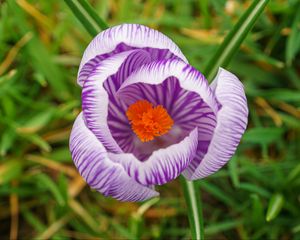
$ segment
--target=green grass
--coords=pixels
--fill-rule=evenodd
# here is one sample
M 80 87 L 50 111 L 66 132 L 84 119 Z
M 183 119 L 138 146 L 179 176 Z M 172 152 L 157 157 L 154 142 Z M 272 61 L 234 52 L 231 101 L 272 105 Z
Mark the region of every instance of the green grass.
M 0 199 L 0 235 L 4 238 L 17 236 L 21 239 L 41 238 L 66 239 L 102 238 L 107 239 L 185 239 L 191 237 L 183 194 L 180 188 L 179 179 L 158 188 L 161 193 L 161 200 L 151 202 L 151 206 L 135 203 L 122 203 L 104 197 L 85 186 L 72 163 L 68 147 L 68 139 L 73 122 L 80 110 L 80 89 L 76 84 L 76 75 L 81 56 L 91 37 L 63 1 L 8 0 L 0 4 Z M 228 66 L 244 83 L 250 110 L 249 125 L 236 154 L 226 167 L 217 173 L 196 183 L 202 193 L 205 233 L 206 239 L 300 239 L 300 84 L 299 33 L 300 5 L 298 0 L 272 0 Z M 110 26 L 125 22 L 141 23 L 158 29 L 172 38 L 180 47 L 193 66 L 202 71 L 209 65 L 208 61 L 215 52 L 221 41 L 248 7 L 252 1 L 192 1 L 166 0 L 162 1 L 102 0 L 91 2 L 96 11 Z

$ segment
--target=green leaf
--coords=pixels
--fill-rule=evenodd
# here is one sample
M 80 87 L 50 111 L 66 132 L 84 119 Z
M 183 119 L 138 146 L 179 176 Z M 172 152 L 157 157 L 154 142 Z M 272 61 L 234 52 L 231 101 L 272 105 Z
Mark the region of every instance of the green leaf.
M 221 66 L 226 67 L 229 63 L 234 54 L 238 51 L 239 47 L 253 26 L 256 21 L 263 11 L 269 0 L 255 0 L 248 9 L 242 16 L 238 22 L 226 37 L 225 39 L 214 55 L 208 63 L 204 71 L 204 74 L 208 80 L 212 80 L 217 70 Z
M 284 198 L 282 194 L 276 194 L 272 196 L 270 200 L 266 216 L 266 219 L 268 222 L 276 218 L 277 216 L 280 212 L 284 203 Z

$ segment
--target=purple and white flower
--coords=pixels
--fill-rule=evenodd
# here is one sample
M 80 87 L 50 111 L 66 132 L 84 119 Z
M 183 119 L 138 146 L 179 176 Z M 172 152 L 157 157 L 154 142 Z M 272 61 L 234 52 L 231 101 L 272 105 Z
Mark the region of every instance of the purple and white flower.
M 85 51 L 79 68 L 78 83 L 82 88 L 82 111 L 75 121 L 70 138 L 70 148 L 73 160 L 79 172 L 89 185 L 103 194 L 124 201 L 141 201 L 160 195 L 153 187 L 169 182 L 181 174 L 189 180 L 203 178 L 217 171 L 229 160 L 234 153 L 246 128 L 248 113 L 247 102 L 242 83 L 231 73 L 221 68 L 213 81 L 210 85 L 200 72 L 188 64 L 187 60 L 175 43 L 161 33 L 145 26 L 134 24 L 123 24 L 103 31 L 94 38 Z

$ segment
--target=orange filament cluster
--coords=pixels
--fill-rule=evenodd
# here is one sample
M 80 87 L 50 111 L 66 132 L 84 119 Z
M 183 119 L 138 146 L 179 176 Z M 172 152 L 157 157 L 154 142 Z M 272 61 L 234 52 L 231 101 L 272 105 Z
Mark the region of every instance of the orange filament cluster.
M 169 115 L 165 108 L 161 105 L 154 107 L 151 103 L 146 100 L 140 100 L 129 106 L 126 113 L 128 119 L 129 119 L 132 128 L 134 132 L 139 138 L 142 142 L 146 142 L 154 139 L 155 137 L 163 135 L 169 131 L 174 123 L 172 119 Z

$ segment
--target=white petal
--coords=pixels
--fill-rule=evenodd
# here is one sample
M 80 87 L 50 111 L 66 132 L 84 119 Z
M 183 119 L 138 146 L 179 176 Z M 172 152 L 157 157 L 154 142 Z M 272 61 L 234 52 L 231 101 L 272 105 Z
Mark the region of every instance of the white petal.
M 194 180 L 199 178 L 203 178 L 219 170 L 223 165 L 227 163 L 235 152 L 238 145 L 247 125 L 248 119 L 248 112 L 247 101 L 242 83 L 239 80 L 236 76 L 224 69 L 220 68 L 218 73 L 211 86 L 221 107 L 221 108 L 217 114 L 217 125 L 212 139 L 207 152 L 198 166 L 194 172 L 189 171 L 185 171 L 184 176 L 190 180 Z
M 84 83 L 82 94 L 82 107 L 87 126 L 109 151 L 117 153 L 123 152 L 113 137 L 108 125 L 109 118 L 108 114 L 109 104 L 111 110 L 116 109 L 114 117 L 122 121 L 128 122 L 122 110 L 117 110 L 120 108 L 119 103 L 115 98 L 115 94 L 114 93 L 122 82 L 132 71 L 149 60 L 149 56 L 148 53 L 142 50 L 133 50 L 117 54 L 105 60 L 95 69 L 90 74 Z M 125 131 L 127 126 L 122 125 L 123 129 L 121 127 L 120 130 Z M 129 124 L 127 130 L 132 133 Z M 117 76 L 118 79 L 115 78 L 111 79 L 112 75 Z M 105 85 L 109 90 L 105 90 Z M 132 61 L 137 59 L 140 61 Z
M 82 114 L 80 114 L 75 121 L 70 138 L 70 148 L 73 160 L 78 170 L 87 183 L 93 188 L 97 190 L 106 196 L 111 196 L 122 201 L 142 201 L 159 195 L 158 193 L 150 188 L 142 185 L 138 183 L 130 177 L 126 173 L 121 165 L 110 160 L 104 147 L 86 126 Z
M 97 64 L 106 58 L 120 52 L 135 49 L 144 49 L 150 53 L 152 60 L 159 60 L 173 57 L 177 57 L 186 62 L 188 61 L 174 42 L 166 36 L 158 31 L 139 24 L 123 24 L 108 29 L 98 34 L 91 42 L 85 50 L 80 66 L 78 74 L 78 84 L 82 86 L 85 79 Z

